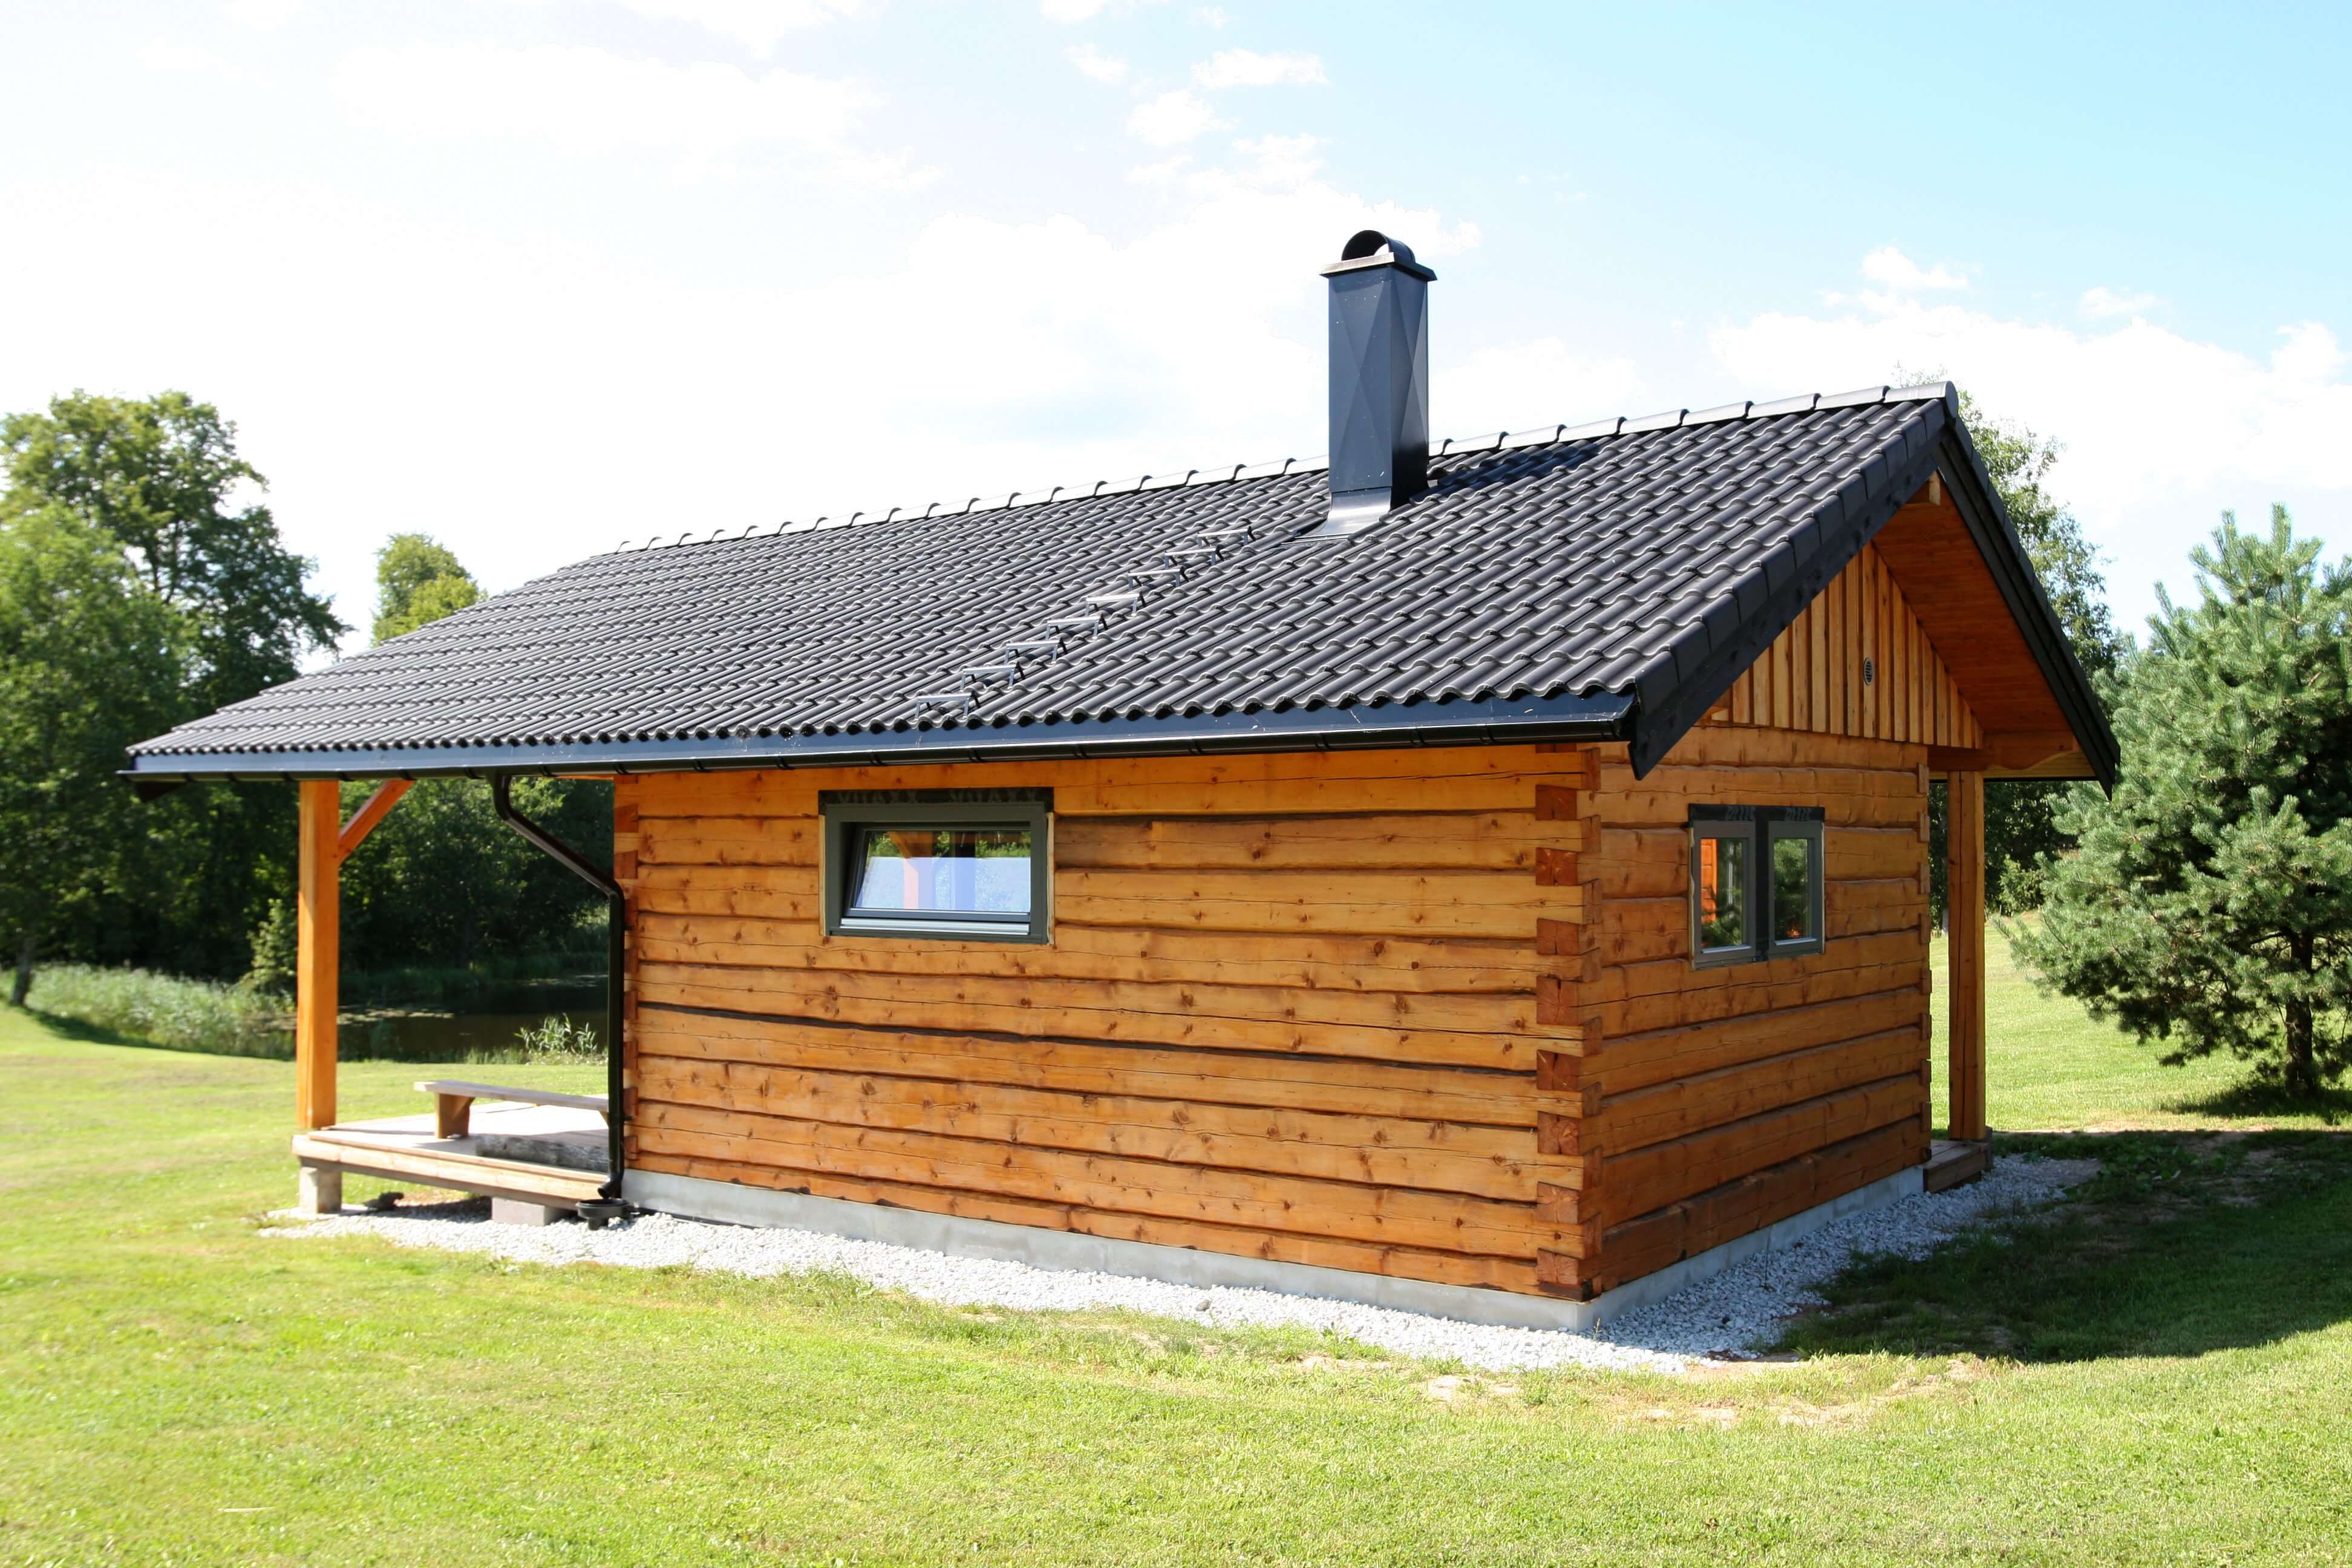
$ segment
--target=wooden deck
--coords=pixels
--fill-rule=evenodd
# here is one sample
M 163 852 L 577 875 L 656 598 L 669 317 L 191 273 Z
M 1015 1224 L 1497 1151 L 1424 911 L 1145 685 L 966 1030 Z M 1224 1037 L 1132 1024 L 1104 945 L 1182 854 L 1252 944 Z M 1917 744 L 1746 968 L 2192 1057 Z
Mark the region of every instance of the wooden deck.
M 294 1136 L 292 1152 L 303 1165 L 568 1209 L 597 1196 L 605 1175 L 607 1132 L 601 1114 L 579 1108 L 486 1103 L 474 1107 L 467 1133 L 448 1138 L 438 1135 L 435 1113 L 338 1124 Z

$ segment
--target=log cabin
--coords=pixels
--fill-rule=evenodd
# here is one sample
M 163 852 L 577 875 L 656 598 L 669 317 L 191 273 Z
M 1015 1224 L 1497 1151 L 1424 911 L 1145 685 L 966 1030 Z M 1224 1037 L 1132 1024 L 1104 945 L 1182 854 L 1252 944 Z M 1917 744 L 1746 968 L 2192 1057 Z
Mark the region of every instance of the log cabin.
M 1428 437 L 1428 270 L 1403 244 L 1367 231 L 1329 268 L 1329 455 L 657 541 L 596 556 L 136 747 L 129 775 L 146 793 L 221 778 L 293 780 L 301 800 L 296 1161 L 310 1206 L 336 1206 L 345 1171 L 431 1183 L 604 1223 L 634 1210 L 831 1230 L 1061 1266 L 1307 1291 L 1499 1322 L 1581 1326 L 1831 1215 L 1979 1170 L 1985 1155 L 1982 813 L 1988 778 L 2113 778 L 2116 745 L 1944 384 L 1885 387 L 1435 442 Z M 434 1116 L 345 1125 L 335 1115 L 336 869 L 416 777 L 485 779 L 508 820 L 608 896 L 614 945 L 608 1096 L 549 1106 L 482 1084 L 436 1084 Z M 1935 783 L 1949 792 L 1948 1140 L 1933 1142 L 1928 821 Z M 611 779 L 610 858 L 556 843 L 510 805 L 518 774 Z M 347 824 L 339 786 L 381 781 Z

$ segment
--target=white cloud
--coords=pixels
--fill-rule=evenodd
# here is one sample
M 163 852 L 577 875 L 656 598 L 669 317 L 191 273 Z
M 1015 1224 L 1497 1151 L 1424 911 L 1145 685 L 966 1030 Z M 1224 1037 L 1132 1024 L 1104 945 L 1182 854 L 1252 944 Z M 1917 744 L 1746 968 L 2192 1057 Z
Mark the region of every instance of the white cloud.
M 651 18 L 685 21 L 717 34 L 740 39 L 762 57 L 787 33 L 818 26 L 837 16 L 853 16 L 862 8 L 863 0 L 620 0 L 631 10 Z
M 1180 145 L 1223 125 L 1210 104 L 1188 90 L 1178 89 L 1166 92 L 1138 107 L 1129 117 L 1128 130 L 1150 145 L 1161 147 Z
M 1303 184 L 1319 173 L 1323 163 L 1318 152 L 1328 142 L 1326 138 L 1307 134 L 1289 136 L 1270 135 L 1237 141 L 1234 146 L 1248 162 L 1246 176 L 1258 184 Z
M 1120 84 L 1127 79 L 1129 68 L 1127 60 L 1104 54 L 1090 44 L 1081 44 L 1065 50 L 1066 57 L 1073 66 L 1090 79 L 1108 85 Z
M 1940 265 L 1929 269 L 1921 268 L 1897 247 L 1889 246 L 1870 252 L 1864 258 L 1861 269 L 1864 278 L 1899 294 L 1959 289 L 1969 287 L 1965 277 Z
M 2146 584 L 2159 576 L 2182 579 L 2181 556 L 2224 503 L 2253 508 L 2320 491 L 2336 505 L 2352 500 L 2352 393 L 2344 347 L 2329 326 L 2312 321 L 2284 327 L 2267 356 L 2194 340 L 2139 319 L 2095 330 L 2000 316 L 1951 303 L 1866 295 L 1863 309 L 1820 316 L 1771 312 L 1711 332 L 1712 351 L 1752 396 L 1839 389 L 1886 381 L 1895 365 L 1939 366 L 1995 416 L 2021 422 L 2065 444 L 2056 485 L 2115 555 L 2118 608 L 2128 626 L 2146 606 Z
M 725 155 L 764 148 L 782 148 L 815 170 L 877 184 L 917 184 L 922 177 L 898 160 L 858 154 L 846 142 L 873 99 L 856 86 L 779 69 L 754 75 L 729 64 L 676 65 L 630 58 L 583 46 L 506 47 L 469 44 L 362 48 L 346 57 L 336 73 L 335 89 L 353 120 L 371 128 L 422 138 L 468 139 L 496 136 L 538 141 L 577 154 L 643 149 L 679 153 L 691 169 Z
M 307 0 L 229 0 L 224 8 L 231 18 L 241 25 L 265 30 L 281 26 L 306 8 Z
M 1228 24 L 1229 16 L 1222 6 L 1213 5 L 1198 8 L 1193 14 L 1195 21 L 1213 29 L 1221 29 Z
M 34 406 L 58 385 L 133 392 L 184 384 L 238 419 L 243 449 L 273 480 L 272 503 L 295 548 L 318 556 L 346 617 L 363 620 L 375 547 L 431 497 L 436 531 L 495 586 L 506 587 L 627 537 L 775 522 L 1138 474 L 1320 453 L 1326 432 L 1323 266 L 1350 232 L 1368 226 L 1404 235 L 1425 258 L 1459 253 L 1476 230 L 1428 209 L 1399 209 L 1297 174 L 1288 154 L 1171 189 L 1165 223 L 1117 238 L 1068 216 L 1024 224 L 943 215 L 904 248 L 843 279 L 810 282 L 777 267 L 751 282 L 627 268 L 598 250 L 531 237 L 508 240 L 385 209 L 365 195 L 123 178 L 16 187 L 11 216 L 64 243 L 0 249 L 0 288 L 15 298 L 117 300 L 97 331 L 84 311 L 19 312 L 0 370 L 0 407 Z M 1444 432 L 1576 416 L 1590 399 L 1558 345 L 1538 345 L 1445 374 L 1436 411 Z M 432 431 L 400 487 L 381 484 L 383 432 L 410 428 L 430 408 Z M 183 258 L 167 290 L 149 276 L 153 233 L 173 233 Z
M 1040 11 L 1049 20 L 1066 23 L 1079 23 L 1092 19 L 1105 8 L 1108 0 L 1040 0 Z
M 2146 313 L 2159 302 L 2155 295 L 2148 293 L 2119 293 L 2102 287 L 2092 288 L 2082 296 L 2079 308 L 2084 316 L 2095 319 L 2132 317 Z
M 1319 58 L 1311 54 L 1262 54 L 1244 49 L 1222 50 L 1209 60 L 1195 66 L 1193 75 L 1196 85 L 1213 90 L 1245 86 L 1314 85 L 1328 82 Z
M 1524 342 L 1483 348 L 1460 360 L 1440 356 L 1433 371 L 1432 402 L 1433 435 L 1459 437 L 1533 428 L 1550 424 L 1572 424 L 1643 410 L 1648 389 L 1628 358 L 1597 359 L 1573 354 L 1559 337 L 1547 337 Z
M 215 75 L 226 79 L 240 79 L 243 73 L 222 58 L 198 46 L 171 43 L 160 39 L 148 43 L 140 52 L 141 64 L 149 69 L 170 74 Z

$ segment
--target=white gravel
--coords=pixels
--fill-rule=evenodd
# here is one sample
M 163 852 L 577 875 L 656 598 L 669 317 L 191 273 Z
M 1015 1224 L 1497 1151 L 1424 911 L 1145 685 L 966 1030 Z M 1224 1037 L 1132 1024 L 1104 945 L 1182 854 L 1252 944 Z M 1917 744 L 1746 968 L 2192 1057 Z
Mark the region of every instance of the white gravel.
M 380 1214 L 353 1209 L 326 1219 L 283 1215 L 270 1234 L 311 1237 L 372 1235 L 403 1245 L 493 1254 L 510 1260 L 547 1264 L 591 1262 L 630 1268 L 692 1267 L 756 1277 L 831 1271 L 940 1304 L 1047 1311 L 1123 1309 L 1215 1327 L 1298 1325 L 1356 1340 L 1400 1354 L 1495 1370 L 1574 1366 L 1680 1372 L 1689 1361 L 1740 1353 L 1771 1338 L 1780 1320 L 1819 1300 L 1812 1289 L 1864 1252 L 1922 1257 L 1969 1226 L 2053 1201 L 2095 1172 L 2096 1162 L 2007 1158 L 1980 1182 L 1941 1194 L 1919 1194 L 1823 1225 L 1786 1249 L 1760 1254 L 1654 1305 L 1624 1313 L 1590 1334 L 1474 1325 L 1411 1312 L 1248 1289 L 1192 1287 L 1097 1273 L 1053 1270 L 791 1229 L 748 1228 L 650 1215 L 593 1233 L 577 1222 L 534 1227 L 489 1223 L 486 1201 L 421 1205 Z

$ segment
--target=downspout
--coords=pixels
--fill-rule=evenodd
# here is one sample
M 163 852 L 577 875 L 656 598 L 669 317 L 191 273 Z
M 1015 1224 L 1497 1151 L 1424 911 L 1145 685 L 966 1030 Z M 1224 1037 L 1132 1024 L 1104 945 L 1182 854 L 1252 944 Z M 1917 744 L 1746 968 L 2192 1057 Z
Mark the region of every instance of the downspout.
M 622 1196 L 625 1164 L 625 1113 L 623 1027 L 627 910 L 625 894 L 616 882 L 513 807 L 510 774 L 495 773 L 490 777 L 496 816 L 524 838 L 605 896 L 608 907 L 608 976 L 606 999 L 608 1164 L 609 1178 L 600 1189 L 602 1198 L 580 1205 L 580 1214 L 592 1228 L 600 1228 L 627 1213 Z

